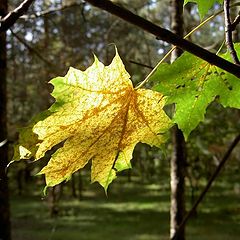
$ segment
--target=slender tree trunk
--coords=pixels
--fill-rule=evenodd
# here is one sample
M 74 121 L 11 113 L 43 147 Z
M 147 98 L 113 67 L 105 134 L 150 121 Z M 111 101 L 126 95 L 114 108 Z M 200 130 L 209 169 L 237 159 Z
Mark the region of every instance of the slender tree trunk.
M 73 174 L 71 180 L 71 190 L 72 196 L 73 198 L 77 198 L 77 194 L 76 183 L 76 175 Z
M 5 170 L 8 163 L 8 149 L 7 143 L 0 147 L 0 240 L 11 240 L 10 225 L 10 220 L 9 201 L 8 182 L 7 175 Z M 6 32 L 0 33 L 0 143 L 7 139 L 7 115 L 6 106 L 7 101 L 6 78 L 7 62 L 6 53 Z M 0 17 L 6 16 L 7 11 L 7 4 L 8 4 L 7 0 L 0 0 Z
M 83 179 L 80 171 L 78 174 L 79 179 L 78 180 L 78 199 L 81 200 L 82 200 L 83 196 Z
M 48 193 L 48 204 L 50 213 L 50 217 L 53 218 L 57 217 L 59 214 L 59 204 L 58 204 L 60 196 L 61 188 L 61 184 L 56 186 L 55 186 L 51 188 L 49 188 Z
M 185 183 L 184 184 L 186 161 L 186 151 L 184 138 L 182 133 L 176 126 L 173 131 L 173 154 L 171 160 L 171 198 L 170 221 L 170 239 L 172 239 L 176 232 L 179 226 L 183 219 L 185 212 L 185 197 L 184 193 Z M 183 35 L 183 0 L 171 0 L 171 23 L 172 31 L 182 37 Z M 177 49 L 172 53 L 171 60 L 172 62 L 183 53 L 181 49 Z M 185 240 L 185 233 L 184 228 L 178 235 L 177 240 Z

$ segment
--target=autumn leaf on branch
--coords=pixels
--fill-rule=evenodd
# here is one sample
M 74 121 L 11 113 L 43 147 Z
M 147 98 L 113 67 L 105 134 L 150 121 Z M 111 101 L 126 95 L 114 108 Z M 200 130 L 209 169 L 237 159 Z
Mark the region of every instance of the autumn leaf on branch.
M 57 77 L 50 82 L 55 86 L 52 95 L 56 100 L 49 110 L 51 114 L 43 120 L 34 125 L 32 129 L 34 133 L 38 135 L 38 148 L 35 154 L 35 159 L 39 159 L 43 157 L 46 152 L 59 143 L 64 142 L 63 146 L 54 153 L 47 165 L 41 170 L 40 174 L 45 174 L 47 186 L 53 186 L 61 182 L 70 178 L 72 174 L 82 168 L 90 161 L 92 162 L 91 173 L 91 178 L 92 182 L 98 181 L 106 190 L 108 186 L 116 176 L 116 172 L 132 167 L 131 166 L 132 153 L 136 144 L 140 142 L 159 147 L 164 143 L 166 139 L 165 132 L 170 128 L 172 124 L 170 120 L 163 110 L 165 99 L 162 94 L 151 90 L 141 89 L 134 89 L 129 76 L 116 50 L 116 54 L 112 62 L 109 66 L 105 66 L 95 57 L 94 64 L 84 71 L 71 68 L 68 72 L 65 77 Z

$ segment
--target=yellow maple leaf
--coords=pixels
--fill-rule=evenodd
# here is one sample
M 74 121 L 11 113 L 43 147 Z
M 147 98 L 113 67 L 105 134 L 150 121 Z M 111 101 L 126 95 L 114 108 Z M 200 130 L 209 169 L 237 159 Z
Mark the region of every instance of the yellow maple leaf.
M 39 140 L 38 149 L 35 155 L 36 159 L 43 157 L 46 152 L 54 146 L 61 142 L 64 142 L 63 146 L 54 153 L 47 165 L 41 170 L 40 174 L 45 174 L 47 186 L 53 186 L 65 180 L 70 178 L 72 174 L 85 166 L 90 160 L 92 161 L 91 176 L 92 182 L 98 181 L 106 190 L 108 186 L 116 176 L 116 172 L 132 167 L 130 163 L 135 145 L 139 142 L 146 143 L 152 146 L 160 146 L 166 139 L 164 134 L 172 124 L 168 117 L 162 109 L 165 102 L 164 98 L 160 93 L 144 89 L 134 89 L 129 76 L 116 50 L 116 54 L 112 62 L 109 66 L 105 66 L 95 57 L 94 64 L 84 71 L 71 68 L 65 76 L 56 78 L 51 81 L 55 88 L 52 94 L 55 97 L 56 101 L 50 109 L 53 113 L 43 120 L 38 122 L 33 128 L 34 133 L 38 135 Z

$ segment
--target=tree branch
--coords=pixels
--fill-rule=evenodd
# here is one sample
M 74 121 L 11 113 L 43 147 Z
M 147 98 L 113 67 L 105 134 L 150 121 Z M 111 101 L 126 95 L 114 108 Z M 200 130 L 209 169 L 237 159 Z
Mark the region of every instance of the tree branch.
M 240 67 L 237 65 L 225 60 L 218 56 L 202 48 L 197 45 L 186 40 L 180 37 L 168 30 L 158 26 L 151 22 L 135 14 L 130 11 L 115 4 L 108 0 L 84 0 L 87 2 L 114 15 L 115 15 L 128 22 L 135 25 L 144 30 L 167 42 L 193 54 L 198 57 L 210 63 L 211 64 L 216 66 L 240 78 Z
M 33 53 L 41 60 L 42 60 L 51 71 L 52 72 L 55 74 L 59 75 L 59 72 L 54 69 L 57 69 L 56 66 L 55 66 L 49 61 L 40 54 L 37 50 L 32 47 L 26 42 L 21 37 L 15 33 L 10 29 L 11 32 L 14 37 L 26 47 L 29 51 Z
M 83 5 L 84 3 L 75 3 L 68 5 L 59 7 L 52 9 L 42 11 L 38 12 L 28 15 L 29 14 L 23 15 L 19 18 L 23 19 L 27 19 L 25 20 L 31 19 L 35 19 L 41 17 L 43 17 L 47 15 L 53 14 L 57 12 L 66 10 L 67 9 L 75 7 L 79 7 Z
M 11 27 L 12 27 L 15 22 L 26 12 L 27 12 L 30 6 L 34 1 L 35 0 L 25 0 L 16 8 L 12 11 L 10 12 L 4 17 L 0 20 L 0 32 L 2 32 L 6 31 Z
M 236 30 L 237 25 L 240 23 L 240 13 L 238 13 L 238 14 L 232 23 L 231 26 L 232 31 Z
M 240 64 L 236 51 L 235 52 L 232 36 L 232 26 L 230 16 L 230 0 L 224 0 L 224 8 L 225 26 L 225 32 L 226 44 L 229 51 L 235 64 Z
M 219 174 L 222 169 L 229 158 L 234 148 L 236 147 L 240 140 L 240 134 L 238 134 L 233 141 L 229 147 L 227 151 L 220 162 L 214 173 L 213 173 L 206 186 L 199 197 L 196 201 L 194 205 L 185 217 L 179 227 L 175 235 L 172 239 L 172 240 L 176 240 L 178 235 L 181 231 L 181 230 L 185 225 L 192 215 L 196 210 L 198 206 L 201 202 L 210 188 L 212 184 L 216 178 Z
M 153 67 L 146 64 L 141 63 L 133 60 L 129 60 L 130 63 L 141 66 L 147 68 L 148 68 L 152 70 L 153 70 Z

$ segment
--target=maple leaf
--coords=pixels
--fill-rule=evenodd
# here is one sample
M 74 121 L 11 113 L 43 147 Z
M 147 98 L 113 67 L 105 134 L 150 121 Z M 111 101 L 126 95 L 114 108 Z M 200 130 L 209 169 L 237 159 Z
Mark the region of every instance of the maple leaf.
M 200 121 L 203 121 L 207 106 L 216 99 L 225 107 L 229 107 L 240 108 L 240 82 L 238 78 L 233 75 L 202 60 L 189 53 L 185 53 L 172 64 L 162 64 L 152 76 L 152 80 L 158 82 L 154 88 L 168 97 L 167 104 L 176 103 L 176 109 L 174 117 L 174 122 L 178 124 L 179 127 L 183 132 L 186 139 L 194 128 L 198 125 Z M 228 60 L 232 59 L 228 53 L 220 56 Z M 240 53 L 240 45 L 236 45 L 236 50 Z
M 159 146 L 166 141 L 165 133 L 172 125 L 170 120 L 163 110 L 165 99 L 162 94 L 151 90 L 141 89 L 135 90 L 128 74 L 116 50 L 116 54 L 112 62 L 109 66 L 105 66 L 95 57 L 94 64 L 84 71 L 71 68 L 68 72 L 65 77 L 57 77 L 50 82 L 55 86 L 52 95 L 56 101 L 49 110 L 52 114 L 33 126 L 33 132 L 38 135 L 38 148 L 35 154 L 36 159 L 43 157 L 46 152 L 59 143 L 64 142 L 63 146 L 54 153 L 47 165 L 41 170 L 40 174 L 45 174 L 47 186 L 53 186 L 61 182 L 70 178 L 72 174 L 82 168 L 91 160 L 92 164 L 91 171 L 91 178 L 92 182 L 98 181 L 106 190 L 108 186 L 116 176 L 116 172 L 132 167 L 130 163 L 135 145 L 139 142 L 146 143 L 152 146 Z
M 201 19 L 203 19 L 206 14 L 207 14 L 211 7 L 213 7 L 214 3 L 218 3 L 222 4 L 223 2 L 223 0 L 184 0 L 184 5 L 188 3 L 189 2 L 193 2 L 198 4 L 199 16 L 200 14 Z
M 47 117 L 51 115 L 51 112 L 47 110 L 38 114 L 34 117 L 31 120 L 29 125 L 25 127 L 19 129 L 19 135 L 18 142 L 19 143 L 14 146 L 14 156 L 13 154 L 12 162 L 17 161 L 21 159 L 29 159 L 32 157 L 34 157 L 36 152 L 38 148 L 37 146 L 39 143 L 38 137 L 33 131 L 33 126 L 38 122 L 45 119 Z

